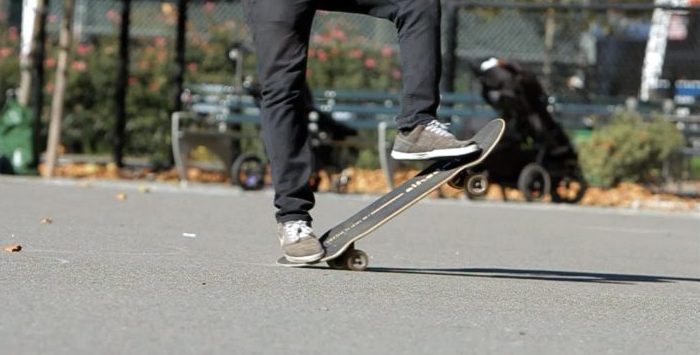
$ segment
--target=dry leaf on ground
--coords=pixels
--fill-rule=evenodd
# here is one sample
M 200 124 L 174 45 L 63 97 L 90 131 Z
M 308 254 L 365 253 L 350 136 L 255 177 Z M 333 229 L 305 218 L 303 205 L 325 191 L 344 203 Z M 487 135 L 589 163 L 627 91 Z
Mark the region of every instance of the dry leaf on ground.
M 51 224 L 53 223 L 53 219 L 49 217 L 45 217 L 47 218 L 44 218 L 40 221 L 42 225 L 43 224 Z
M 8 245 L 3 248 L 5 252 L 19 252 L 22 250 L 22 246 L 18 244 L 10 244 L 12 245 Z
M 123 193 L 119 193 L 116 195 L 116 199 L 122 201 L 126 200 L 127 198 L 127 194 L 122 192 Z

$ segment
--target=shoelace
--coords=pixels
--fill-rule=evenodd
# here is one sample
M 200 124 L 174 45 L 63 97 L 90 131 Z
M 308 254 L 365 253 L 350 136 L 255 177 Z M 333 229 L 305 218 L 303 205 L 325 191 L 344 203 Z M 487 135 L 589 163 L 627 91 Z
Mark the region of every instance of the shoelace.
M 311 235 L 313 231 L 311 227 L 304 221 L 298 221 L 294 222 L 288 223 L 284 225 L 286 238 L 288 242 L 294 243 L 302 238 L 307 237 Z
M 440 122 L 436 120 L 432 120 L 426 125 L 426 129 L 438 135 L 447 137 L 448 136 L 452 136 L 452 135 L 448 130 L 448 124 Z

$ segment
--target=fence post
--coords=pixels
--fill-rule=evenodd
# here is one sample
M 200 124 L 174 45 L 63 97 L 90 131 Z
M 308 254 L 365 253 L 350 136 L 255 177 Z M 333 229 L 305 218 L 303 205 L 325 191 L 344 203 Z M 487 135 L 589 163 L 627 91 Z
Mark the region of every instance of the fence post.
M 554 44 L 556 29 L 556 12 L 554 8 L 548 8 L 546 12 L 544 42 L 545 54 L 544 52 L 543 74 L 545 90 L 551 92 L 552 88 L 553 61 L 554 57 Z
M 187 0 L 178 0 L 178 13 L 176 38 L 175 69 L 173 81 L 174 85 L 173 103 L 172 107 L 174 112 L 182 111 L 182 98 L 181 96 L 184 89 L 185 64 L 186 38 L 187 6 Z M 175 137 L 171 137 L 171 139 L 175 139 Z
M 458 22 L 458 7 L 453 0 L 447 1 L 445 10 L 447 14 L 446 22 L 445 50 L 443 59 L 442 90 L 444 92 L 454 92 L 455 88 L 455 83 L 457 59 L 457 36 L 459 23 Z
M 46 50 L 45 46 L 47 38 L 46 26 L 50 3 L 50 0 L 44 0 L 40 12 L 36 15 L 40 17 L 38 31 L 36 35 L 36 47 L 33 54 L 33 76 L 31 88 L 32 106 L 33 110 L 32 125 L 33 162 L 32 166 L 38 167 L 40 160 L 41 145 L 40 135 L 42 127 L 41 120 L 43 113 L 45 73 L 44 64 Z
M 123 167 L 123 151 L 126 139 L 125 135 L 126 119 L 126 99 L 128 83 L 129 69 L 129 35 L 131 4 L 131 0 L 122 0 L 122 7 L 120 31 L 119 58 L 116 83 L 115 100 L 115 131 L 113 151 L 113 155 L 114 163 L 119 167 Z

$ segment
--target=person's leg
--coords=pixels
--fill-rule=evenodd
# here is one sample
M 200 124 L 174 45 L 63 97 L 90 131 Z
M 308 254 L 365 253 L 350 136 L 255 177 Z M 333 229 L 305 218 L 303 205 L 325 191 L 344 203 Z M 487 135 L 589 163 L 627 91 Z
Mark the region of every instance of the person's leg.
M 391 155 L 396 160 L 419 160 L 470 154 L 479 151 L 479 147 L 469 141 L 459 141 L 448 131 L 446 126 L 436 120 L 439 97 L 439 80 L 441 75 L 440 30 L 441 9 L 439 0 L 317 0 L 317 8 L 327 10 L 360 13 L 392 21 L 397 27 L 403 73 L 403 87 L 401 111 L 396 120 L 400 133 L 396 137 Z
M 437 108 L 439 104 L 439 83 L 441 72 L 440 33 L 440 25 L 441 9 L 439 0 L 317 0 L 317 8 L 325 10 L 366 14 L 372 16 L 389 20 L 395 24 L 398 34 L 403 74 L 403 85 L 401 110 L 396 122 L 401 130 L 409 130 L 419 124 L 425 124 L 435 119 Z
M 261 110 L 262 122 L 262 134 L 266 152 L 270 160 L 275 197 L 274 203 L 277 208 L 276 218 L 279 223 L 300 220 L 312 221 L 308 211 L 314 207 L 314 197 L 308 183 L 311 172 L 311 156 L 304 98 L 307 51 L 311 25 L 315 11 L 310 0 L 244 0 L 249 25 L 252 29 L 258 63 L 258 69 L 262 90 Z
M 304 98 L 307 51 L 311 25 L 315 11 L 310 0 L 245 0 L 246 15 L 252 31 L 257 53 L 259 75 L 261 83 L 261 100 L 262 134 L 266 152 L 270 160 L 275 196 L 274 204 L 277 208 L 278 235 L 283 252 L 288 261 L 301 263 L 318 261 L 326 252 L 312 231 L 309 211 L 314 205 L 314 196 L 309 184 L 312 165 L 307 118 L 307 110 Z

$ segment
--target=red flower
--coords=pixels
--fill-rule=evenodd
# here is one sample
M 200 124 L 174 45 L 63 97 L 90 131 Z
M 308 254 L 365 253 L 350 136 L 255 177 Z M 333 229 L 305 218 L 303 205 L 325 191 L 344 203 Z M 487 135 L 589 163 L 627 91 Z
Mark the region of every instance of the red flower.
M 364 62 L 365 67 L 369 69 L 373 69 L 376 67 L 377 63 L 375 59 L 373 58 L 367 58 Z
M 397 69 L 393 69 L 392 72 L 392 77 L 396 80 L 400 80 L 402 78 L 402 74 L 401 70 Z
M 191 72 L 196 72 L 198 69 L 198 64 L 196 63 L 189 63 L 187 66 L 187 70 Z
M 13 42 L 17 41 L 19 38 L 18 29 L 14 26 L 12 26 L 8 28 L 8 39 Z
M 157 47 L 163 47 L 167 44 L 167 40 L 165 37 L 161 36 L 158 36 L 154 38 L 154 45 Z
M 330 40 L 330 38 L 328 36 L 319 34 L 315 34 L 312 38 L 313 43 L 322 44 L 327 44 Z
M 84 56 L 88 54 L 92 51 L 92 46 L 88 44 L 80 43 L 82 44 L 79 44 L 76 50 L 76 53 L 80 56 Z
M 328 55 L 326 51 L 322 49 L 319 49 L 317 52 L 318 59 L 322 62 L 323 62 L 327 61 L 328 57 Z
M 209 13 L 210 13 L 214 12 L 216 8 L 216 4 L 214 2 L 210 1 L 205 1 L 205 3 L 203 7 L 204 12 Z
M 349 51 L 348 56 L 353 59 L 361 59 L 364 54 L 364 53 L 361 49 L 357 48 L 354 48 Z
M 390 47 L 383 47 L 381 50 L 381 56 L 385 58 L 389 58 L 389 57 L 393 56 L 393 49 Z
M 12 49 L 7 47 L 0 47 L 0 58 L 4 58 L 10 56 L 12 53 Z
M 46 58 L 44 62 L 44 65 L 49 68 L 51 68 L 55 67 L 56 63 L 56 59 L 52 58 Z
M 346 34 L 340 29 L 337 26 L 330 31 L 330 36 L 332 39 L 336 39 L 340 41 L 345 41 L 347 38 Z
M 119 14 L 116 10 L 108 10 L 105 14 L 105 16 L 110 22 L 117 23 L 121 21 L 121 18 Z
M 87 63 L 83 61 L 74 61 L 71 66 L 72 69 L 77 72 L 84 72 L 86 69 L 87 71 Z

